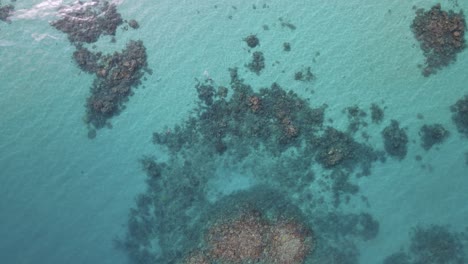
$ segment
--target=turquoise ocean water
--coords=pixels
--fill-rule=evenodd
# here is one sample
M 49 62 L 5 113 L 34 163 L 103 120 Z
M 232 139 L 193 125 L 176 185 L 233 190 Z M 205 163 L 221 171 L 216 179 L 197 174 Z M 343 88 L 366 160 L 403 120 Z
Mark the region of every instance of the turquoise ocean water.
M 113 129 L 100 129 L 95 140 L 88 139 L 86 126 L 83 121 L 85 103 L 93 78 L 79 69 L 71 58 L 74 48 L 63 33 L 50 26 L 49 22 L 57 18 L 57 8 L 68 2 L 59 0 L 17 0 L 11 24 L 0 21 L 0 263 L 128 263 L 125 253 L 114 248 L 112 240 L 125 233 L 129 209 L 134 206 L 136 196 L 145 190 L 145 176 L 138 161 L 144 155 L 159 155 L 151 141 L 153 132 L 162 131 L 188 118 L 197 101 L 195 79 L 211 78 L 220 84 L 229 85 L 229 68 L 238 67 L 243 79 L 254 87 L 266 87 L 275 82 L 309 100 L 314 107 L 326 104 L 325 118 L 333 120 L 333 127 L 346 130 L 347 120 L 341 110 L 354 104 L 366 109 L 374 102 L 385 106 L 385 119 L 381 125 L 370 126 L 365 130 L 370 136 L 368 143 L 377 149 L 383 150 L 381 131 L 393 118 L 406 128 L 410 140 L 406 158 L 400 161 L 390 158 L 385 163 L 375 162 L 370 176 L 353 179 L 370 204 L 364 209 L 380 222 L 379 235 L 372 240 L 358 243 L 360 250 L 360 263 L 380 263 L 386 257 L 408 244 L 408 232 L 417 224 L 447 225 L 459 233 L 468 226 L 468 167 L 465 160 L 468 142 L 457 130 L 451 118 L 450 106 L 468 92 L 468 52 L 459 53 L 456 62 L 427 78 L 422 76 L 416 65 L 424 62 L 423 54 L 410 29 L 414 14 L 413 6 L 429 8 L 437 2 L 428 0 L 386 1 L 355 0 L 307 1 L 186 1 L 148 0 L 115 2 L 124 19 L 136 19 L 141 27 L 137 30 L 117 30 L 115 43 L 106 35 L 95 44 L 100 51 L 121 50 L 129 39 L 141 39 L 146 46 L 149 66 L 153 71 L 135 92 L 122 113 L 111 120 Z M 255 184 L 255 178 L 225 171 L 226 175 L 213 180 L 207 190 L 210 194 L 249 188 Z M 419 128 L 426 124 L 439 123 L 450 131 L 450 137 L 442 144 L 426 152 L 420 145 Z M 257 34 L 261 44 L 259 48 L 265 55 L 266 67 L 259 76 L 243 67 L 252 58 L 243 39 L 250 34 Z M 317 79 L 309 83 L 294 81 L 294 71 L 309 65 Z M 468 1 L 441 1 L 443 8 L 468 11 Z M 358 202 L 343 206 L 345 211 L 359 211 L 364 204 Z M 280 18 L 294 25 L 296 30 L 281 26 Z M 291 42 L 291 52 L 283 52 L 283 42 Z M 315 175 L 326 173 L 318 166 Z M 414 159 L 418 155 L 422 156 L 421 162 Z

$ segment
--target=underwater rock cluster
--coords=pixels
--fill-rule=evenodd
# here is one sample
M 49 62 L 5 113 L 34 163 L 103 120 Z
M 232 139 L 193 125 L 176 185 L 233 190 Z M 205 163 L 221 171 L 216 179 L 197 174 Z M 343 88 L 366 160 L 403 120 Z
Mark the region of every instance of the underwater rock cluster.
M 468 136 L 468 95 L 465 95 L 464 97 L 458 100 L 455 104 L 451 106 L 452 118 L 452 119 L 456 126 L 459 132 L 465 135 L 466 136 Z
M 377 105 L 378 104 L 373 103 L 370 108 L 371 112 L 371 118 L 373 123 L 381 123 L 384 117 L 384 112 L 382 108 Z
M 422 143 L 421 145 L 425 150 L 429 150 L 433 145 L 443 143 L 448 137 L 450 133 L 440 124 L 434 124 L 430 125 L 423 125 L 420 130 L 419 135 L 420 133 Z
M 252 72 L 258 74 L 256 75 L 260 75 L 261 71 L 265 68 L 265 59 L 263 53 L 264 52 L 256 51 L 252 54 L 252 61 L 245 66 Z
M 101 55 L 101 53 L 93 53 L 83 47 L 78 47 L 73 56 L 76 62 L 81 69 L 86 72 L 95 74 L 96 78 L 91 89 L 91 96 L 87 98 L 86 108 L 87 106 L 86 122 L 96 128 L 101 128 L 105 126 L 109 119 L 121 112 L 124 107 L 124 103 L 128 101 L 128 97 L 132 95 L 132 87 L 138 86 L 146 68 L 147 71 L 147 56 L 145 47 L 141 41 L 129 41 L 124 50 L 108 55 Z
M 78 43 L 82 42 L 87 43 L 91 43 L 96 42 L 101 35 L 109 35 L 114 36 L 118 26 L 120 26 L 123 22 L 121 15 L 117 12 L 116 5 L 108 2 L 109 1 L 92 0 L 91 2 L 84 2 L 78 1 L 76 5 L 64 7 L 61 13 L 62 18 L 51 22 L 51 25 L 57 29 L 67 34 L 70 42 L 74 43 Z
M 96 137 L 96 130 L 110 125 L 109 119 L 117 115 L 125 108 L 125 104 L 133 93 L 132 88 L 136 88 L 140 83 L 145 71 L 150 74 L 152 73 L 147 64 L 147 53 L 142 41 L 129 40 L 124 50 L 105 55 L 100 52 L 93 52 L 86 48 L 85 44 L 97 42 L 101 35 L 108 35 L 115 36 L 117 27 L 125 23 L 118 11 L 116 5 L 104 0 L 93 0 L 86 2 L 79 1 L 73 4 L 62 6 L 60 11 L 61 18 L 50 23 L 56 29 L 67 34 L 70 43 L 74 45 L 76 49 L 73 54 L 73 59 L 81 70 L 96 76 L 90 89 L 91 94 L 86 100 L 86 115 L 83 119 L 88 126 L 88 138 L 92 139 Z M 129 26 L 135 29 L 139 28 L 138 22 L 133 19 L 127 22 Z
M 145 157 L 140 161 L 146 174 L 147 190 L 137 198 L 135 207 L 130 212 L 125 237 L 115 242 L 123 248 L 134 263 L 236 264 L 251 263 L 280 263 L 284 264 L 325 263 L 358 264 L 360 251 L 356 241 L 368 241 L 378 237 L 380 222 L 367 212 L 346 211 L 348 204 L 367 203 L 366 197 L 360 195 L 359 176 L 368 175 L 375 161 L 384 161 L 384 153 L 357 139 L 357 132 L 369 125 L 379 126 L 384 120 L 384 109 L 375 103 L 370 106 L 370 114 L 355 105 L 344 109 L 350 123 L 348 129 L 343 131 L 332 126 L 333 119 L 326 125 L 325 112 L 327 105 L 313 107 L 314 99 L 307 100 L 275 83 L 264 87 L 252 87 L 242 79 L 237 68 L 231 68 L 229 85 L 220 85 L 212 77 L 196 83 L 197 106 L 186 121 L 153 133 L 153 142 L 158 150 L 168 155 L 163 158 Z M 381 133 L 387 154 L 401 160 L 407 155 L 408 135 L 395 119 Z M 99 75 L 102 68 L 102 55 L 81 49 L 76 56 L 77 65 L 85 71 Z M 425 125 L 421 131 L 423 146 L 431 147 L 442 142 L 447 135 L 436 125 Z M 251 61 L 244 67 L 258 75 L 266 68 L 263 52 L 253 51 Z M 293 75 L 296 80 L 307 82 L 315 78 L 309 67 Z M 386 264 L 401 261 L 419 259 L 406 253 L 386 259 Z M 256 49 L 261 41 L 253 34 L 243 39 L 248 48 Z M 295 26 L 281 19 L 281 26 L 295 31 Z M 371 136 L 362 132 L 362 138 L 367 141 Z M 233 190 L 218 185 L 236 185 Z M 284 43 L 284 50 L 290 50 L 290 43 Z M 418 246 L 416 251 L 422 252 L 426 246 Z M 237 185 L 237 179 L 247 186 Z M 323 169 L 322 173 L 316 173 L 317 168 Z M 356 168 L 362 169 L 356 174 Z
M 462 12 L 456 13 L 451 10 L 449 12 L 442 10 L 440 4 L 435 4 L 430 10 L 418 9 L 415 17 L 411 26 L 413 32 L 416 39 L 420 42 L 420 46 L 426 58 L 424 67 L 422 73 L 426 77 L 455 61 L 457 53 L 461 52 L 466 47 L 465 42 L 464 35 L 466 28 L 466 21 Z
M 451 231 L 446 226 L 432 225 L 430 226 L 418 226 L 412 230 L 409 248 L 393 254 L 389 256 L 384 260 L 383 264 L 435 264 L 452 263 L 456 264 L 466 263 L 467 259 L 463 249 L 467 239 L 464 234 Z
M 209 228 L 206 238 L 207 248 L 205 255 L 209 259 L 221 263 L 237 263 L 258 262 L 284 264 L 296 264 L 303 263 L 304 259 L 313 249 L 313 238 L 311 230 L 310 230 L 293 220 L 289 220 L 269 221 L 260 216 L 255 211 L 254 215 L 249 214 L 241 216 L 240 219 L 230 220 L 224 223 L 216 224 Z
M 332 128 L 323 128 L 325 106 L 311 108 L 307 102 L 291 91 L 287 92 L 276 83 L 269 88 L 264 88 L 256 92 L 239 78 L 237 69 L 231 69 L 231 89 L 233 93 L 229 100 L 219 96 L 220 92 L 215 92 L 227 88 L 223 86 L 215 87 L 216 85 L 210 81 L 197 84 L 196 88 L 199 94 L 199 98 L 204 105 L 198 112 L 198 116 L 190 119 L 182 126 L 177 126 L 169 132 L 153 133 L 153 142 L 158 145 L 164 145 L 173 153 L 181 151 L 185 147 L 197 143 L 212 147 L 213 153 L 221 154 L 227 151 L 231 150 L 230 154 L 236 155 L 241 152 L 250 152 L 256 149 L 264 148 L 272 154 L 277 155 L 291 147 L 298 148 L 305 142 L 306 146 L 305 157 L 309 157 L 310 161 L 315 160 L 325 168 L 345 168 L 351 170 L 360 165 L 364 170 L 368 170 L 371 164 L 380 157 L 379 153 L 363 143 L 356 142 L 351 135 Z M 320 135 L 319 131 L 325 132 Z
M 10 22 L 9 18 L 12 14 L 14 10 L 14 6 L 11 4 L 5 5 L 1 5 L 1 1 L 0 3 L 0 20 L 6 22 Z
M 298 81 L 309 82 L 315 79 L 315 75 L 312 73 L 311 68 L 312 67 L 305 67 L 305 68 L 298 71 L 294 74 L 294 79 Z
M 384 140 L 384 144 L 386 152 L 390 155 L 400 160 L 406 156 L 407 152 L 408 137 L 406 131 L 402 128 L 399 127 L 399 123 L 395 120 L 391 120 L 391 124 L 384 128 L 382 132 L 382 136 Z
M 258 46 L 259 44 L 260 46 L 260 41 L 256 35 L 250 34 L 252 35 L 250 35 L 243 39 L 250 48 L 254 48 Z
M 188 263 L 242 263 L 261 260 L 265 263 L 302 263 L 312 248 L 314 253 L 310 256 L 317 263 L 358 263 L 359 250 L 354 246 L 354 239 L 369 240 L 378 235 L 379 223 L 370 214 L 328 214 L 328 204 L 324 212 L 318 213 L 317 209 L 324 206 L 322 199 L 331 199 L 333 211 L 338 209 L 344 196 L 347 202 L 360 191 L 358 186 L 350 182 L 354 168 L 361 167 L 364 174 L 369 174 L 372 163 L 382 156 L 366 144 L 357 142 L 351 134 L 323 125 L 325 106 L 315 108 L 292 91 L 287 91 L 275 83 L 268 87 L 255 90 L 240 78 L 238 69 L 230 69 L 231 81 L 229 86 L 219 85 L 212 79 L 196 83 L 195 88 L 198 94 L 198 106 L 191 117 L 181 124 L 153 134 L 153 144 L 169 149 L 169 161 L 160 162 L 149 156 L 141 160 L 147 175 L 148 191 L 137 199 L 137 206 L 130 214 L 127 236 L 119 243 L 136 263 L 153 263 L 161 259 L 165 263 L 181 261 Z M 213 204 L 207 201 L 207 187 L 216 175 L 219 164 L 236 167 L 252 155 L 264 155 L 270 158 L 272 164 L 259 163 L 248 168 L 258 181 L 269 186 L 250 187 L 246 190 L 223 196 Z M 296 208 L 296 201 L 290 199 L 289 192 L 294 192 L 304 201 L 308 201 L 307 217 L 303 209 Z M 311 167 L 317 163 L 331 173 L 317 180 Z M 311 194 L 307 187 L 316 181 L 321 191 Z M 154 252 L 154 243 L 158 244 L 161 252 Z M 296 157 L 289 157 L 290 150 L 298 153 Z M 313 227 L 313 237 L 307 230 L 306 226 Z

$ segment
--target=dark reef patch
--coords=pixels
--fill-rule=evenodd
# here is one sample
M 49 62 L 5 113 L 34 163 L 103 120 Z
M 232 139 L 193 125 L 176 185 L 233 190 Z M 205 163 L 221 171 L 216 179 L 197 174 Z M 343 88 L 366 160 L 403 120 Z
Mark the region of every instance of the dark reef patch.
M 233 93 L 229 100 L 220 97 L 214 92 L 216 88 L 212 82 L 198 83 L 196 87 L 200 99 L 204 106 L 198 110 L 198 117 L 189 119 L 183 126 L 176 126 L 173 133 L 153 133 L 153 143 L 165 145 L 173 152 L 177 152 L 184 146 L 188 146 L 192 143 L 202 141 L 205 145 L 212 146 L 213 150 L 220 149 L 238 149 L 240 141 L 247 148 L 256 149 L 261 145 L 275 154 L 292 146 L 297 146 L 304 137 L 310 138 L 322 127 L 324 112 L 324 107 L 316 108 L 310 108 L 307 102 L 292 92 L 288 92 L 275 83 L 269 88 L 264 88 L 255 93 L 252 88 L 239 79 L 237 69 L 231 69 L 231 89 Z
M 291 51 L 291 44 L 288 42 L 284 42 L 283 45 L 283 50 L 287 52 Z
M 379 231 L 379 222 L 367 213 L 341 212 L 339 205 L 344 197 L 347 201 L 359 192 L 359 186 L 352 182 L 354 168 L 361 167 L 364 174 L 368 174 L 372 164 L 381 155 L 369 146 L 355 141 L 350 133 L 343 132 L 331 127 L 323 127 L 326 106 L 312 108 L 310 102 L 274 83 L 269 87 L 254 89 L 240 78 L 238 69 L 230 69 L 230 86 L 219 85 L 211 78 L 194 85 L 198 95 L 197 106 L 186 121 L 172 128 L 165 128 L 153 134 L 153 142 L 160 151 L 168 150 L 168 157 L 161 162 L 152 157 L 144 157 L 141 162 L 146 175 L 147 191 L 136 199 L 136 207 L 130 212 L 126 237 L 117 241 L 117 245 L 126 250 L 134 263 L 243 263 L 261 261 L 265 263 L 304 263 L 304 259 L 319 263 L 358 263 L 359 250 L 354 243 L 375 238 Z M 252 184 L 236 191 L 223 190 L 218 184 L 226 177 L 245 177 Z M 283 247 L 281 240 L 273 241 L 261 234 L 281 234 L 292 248 Z M 328 171 L 322 175 L 315 174 L 314 169 L 319 164 Z M 302 246 L 304 241 L 310 241 L 314 251 L 308 251 Z M 245 236 L 252 239 L 243 243 Z M 278 262 L 274 259 L 286 260 Z
M 432 225 L 426 227 L 422 226 L 418 226 L 412 230 L 410 244 L 408 250 L 403 250 L 390 256 L 385 259 L 384 264 L 437 264 L 452 263 L 456 264 L 466 263 L 467 259 L 464 250 L 464 244 L 466 239 L 463 233 L 452 232 L 446 226 Z
M 5 5 L 1 5 L 1 2 L 0 4 L 0 20 L 5 22 L 10 23 L 11 22 L 9 18 L 13 13 L 15 8 L 12 4 Z
M 231 88 L 233 93 L 229 100 L 218 96 L 216 92 L 223 86 L 216 87 L 213 81 L 209 80 L 196 85 L 197 90 L 201 105 L 196 116 L 191 118 L 182 125 L 178 125 L 168 133 L 153 133 L 153 140 L 155 144 L 167 146 L 173 154 L 195 143 L 200 143 L 211 148 L 213 154 L 221 154 L 227 151 L 232 155 L 246 155 L 253 150 L 263 148 L 275 156 L 291 147 L 306 152 L 311 162 L 313 158 L 325 168 L 344 168 L 350 171 L 359 164 L 367 175 L 371 164 L 381 156 L 379 152 L 374 151 L 371 147 L 355 141 L 351 135 L 330 127 L 323 129 L 324 114 L 325 106 L 317 108 L 311 108 L 308 102 L 300 98 L 291 91 L 287 92 L 275 82 L 270 88 L 263 88 L 256 92 L 239 78 L 237 69 L 231 69 Z M 319 135 L 319 131 L 325 132 Z
M 302 69 L 301 70 L 296 72 L 294 76 L 294 79 L 297 81 L 310 82 L 315 79 L 315 75 L 312 72 L 310 67 L 306 67 Z
M 356 142 L 349 134 L 339 131 L 332 127 L 328 127 L 323 135 L 312 140 L 313 149 L 317 149 L 316 161 L 321 164 L 325 168 L 329 168 L 342 167 L 352 171 L 356 165 L 360 165 L 363 171 L 364 175 L 369 175 L 371 164 L 376 161 L 381 157 L 381 153 L 375 151 L 371 147 L 361 143 Z
M 384 117 L 384 110 L 380 107 L 377 104 L 373 103 L 370 108 L 371 112 L 371 118 L 373 123 L 381 123 Z
M 115 4 L 111 4 L 107 1 L 93 0 L 87 3 L 79 1 L 75 4 L 62 7 L 60 11 L 61 15 L 60 19 L 51 22 L 51 25 L 58 30 L 67 34 L 70 42 L 75 43 L 91 43 L 96 42 L 101 35 L 109 35 L 114 36 L 116 32 L 117 27 L 123 23 L 121 16 L 117 11 Z
M 138 22 L 134 19 L 132 19 L 128 21 L 128 26 L 134 29 L 138 29 L 140 26 Z
M 451 106 L 452 118 L 453 121 L 457 127 L 458 131 L 468 137 L 468 95 L 465 95 L 464 97 L 458 100 L 455 104 Z
M 429 10 L 419 9 L 416 12 L 416 16 L 413 21 L 411 27 L 416 39 L 420 42 L 420 46 L 426 58 L 422 74 L 426 77 L 455 61 L 457 53 L 461 52 L 465 47 L 464 33 L 466 29 L 466 24 L 463 12 L 455 13 L 451 10 L 447 12 L 442 10 L 440 4 L 437 4 Z
M 265 68 L 265 59 L 263 53 L 259 51 L 255 51 L 252 55 L 252 61 L 248 64 L 246 66 L 250 71 L 255 73 L 258 75 L 260 75 L 261 71 Z
M 95 53 L 92 52 L 80 45 L 78 45 L 76 50 L 73 54 L 73 57 L 75 61 L 81 70 L 88 73 L 96 73 L 101 66 L 98 64 L 99 60 L 103 53 L 99 52 Z
M 243 39 L 250 48 L 254 48 L 258 46 L 260 43 L 260 41 L 256 35 L 251 34 L 251 35 L 248 36 Z
M 408 137 L 404 129 L 399 127 L 399 123 L 395 120 L 391 120 L 391 124 L 384 128 L 382 132 L 382 136 L 384 140 L 384 144 L 386 152 L 390 155 L 400 160 L 406 157 L 407 151 Z
M 291 30 L 296 30 L 296 26 L 290 22 L 286 20 L 282 19 L 284 18 L 279 18 L 280 23 L 283 28 L 287 28 Z
M 421 145 L 425 150 L 429 150 L 433 145 L 442 143 L 447 139 L 449 135 L 449 131 L 444 128 L 441 124 L 433 124 L 431 125 L 423 125 L 420 130 L 419 134 L 421 137 L 421 141 L 422 141 Z
M 347 114 L 348 120 L 349 122 L 347 131 L 350 133 L 355 133 L 362 127 L 368 127 L 368 123 L 363 119 L 367 117 L 367 113 L 356 105 L 353 106 L 348 107 L 343 111 Z
M 110 118 L 120 113 L 128 99 L 133 94 L 132 87 L 136 87 L 141 83 L 140 79 L 144 74 L 144 70 L 148 71 L 146 49 L 141 41 L 129 41 L 123 51 L 103 56 L 100 52 L 94 53 L 81 46 L 77 46 L 77 50 L 73 54 L 76 63 L 83 71 L 95 74 L 95 79 L 91 88 L 91 96 L 87 98 L 86 109 L 87 107 L 86 118 L 86 123 L 97 129 L 104 127 Z

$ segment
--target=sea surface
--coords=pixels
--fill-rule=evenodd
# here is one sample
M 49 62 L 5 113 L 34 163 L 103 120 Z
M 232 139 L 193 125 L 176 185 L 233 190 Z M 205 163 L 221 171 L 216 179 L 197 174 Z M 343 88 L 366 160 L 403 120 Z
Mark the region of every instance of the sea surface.
M 112 128 L 98 129 L 96 139 L 88 139 L 88 129 L 84 121 L 86 99 L 94 77 L 80 70 L 72 58 L 74 50 L 66 35 L 51 26 L 50 22 L 58 18 L 58 7 L 72 2 L 59 0 L 17 0 L 10 23 L 0 22 L 0 263 L 28 264 L 33 263 L 128 263 L 126 252 L 115 248 L 113 240 L 126 234 L 129 210 L 135 205 L 135 197 L 146 190 L 145 175 L 138 161 L 145 155 L 168 155 L 157 152 L 152 142 L 152 132 L 167 130 L 187 119 L 197 105 L 196 81 L 209 78 L 220 84 L 229 85 L 229 68 L 237 67 L 244 81 L 257 88 L 268 87 L 274 82 L 306 99 L 315 106 L 326 104 L 325 117 L 328 123 L 339 129 L 346 129 L 348 120 L 341 110 L 356 105 L 367 110 L 373 102 L 384 108 L 385 118 L 381 125 L 369 125 L 366 130 L 370 137 L 366 142 L 376 149 L 384 150 L 381 130 L 395 118 L 407 132 L 409 139 L 407 156 L 402 160 L 388 157 L 384 163 L 373 163 L 371 175 L 354 179 L 369 206 L 360 203 L 342 204 L 343 210 L 358 210 L 361 206 L 379 222 L 379 233 L 375 239 L 359 242 L 360 263 L 381 263 L 385 257 L 408 245 L 409 233 L 414 226 L 436 224 L 450 227 L 452 231 L 461 232 L 468 226 L 468 167 L 465 155 L 468 151 L 468 138 L 459 133 L 452 119 L 451 105 L 468 93 L 468 51 L 459 53 L 455 62 L 426 78 L 416 65 L 424 63 L 424 56 L 410 28 L 415 13 L 414 6 L 428 9 L 438 1 L 424 0 L 397 0 L 375 1 L 366 0 L 294 1 L 265 0 L 261 1 L 221 1 L 209 0 L 191 1 L 147 0 L 115 2 L 118 12 L 126 19 L 135 19 L 141 25 L 138 30 L 117 30 L 114 43 L 109 36 L 102 36 L 96 44 L 98 50 L 105 52 L 121 51 L 128 40 L 143 40 L 152 74 L 147 74 L 126 105 L 125 110 L 111 119 Z M 451 134 L 446 141 L 426 151 L 420 145 L 419 129 L 423 124 L 441 123 Z M 254 33 L 261 40 L 258 49 L 264 53 L 266 66 L 260 75 L 251 72 L 244 66 L 252 57 L 243 38 Z M 234 173 L 224 182 L 221 176 L 210 186 L 211 192 L 221 195 L 253 185 L 246 175 L 233 181 Z M 310 82 L 294 81 L 295 70 L 309 66 L 316 78 Z M 468 11 L 468 0 L 441 1 L 443 8 Z M 291 43 L 291 52 L 283 51 L 283 42 Z M 319 165 L 315 175 L 327 173 Z M 282 20 L 294 25 L 295 29 L 282 25 Z

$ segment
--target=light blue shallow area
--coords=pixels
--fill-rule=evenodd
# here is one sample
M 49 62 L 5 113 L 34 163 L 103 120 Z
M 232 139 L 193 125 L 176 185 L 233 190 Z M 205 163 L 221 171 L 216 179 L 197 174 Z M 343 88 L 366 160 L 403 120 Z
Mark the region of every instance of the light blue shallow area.
M 80 70 L 71 59 L 74 49 L 63 34 L 48 24 L 56 15 L 60 0 L 38 1 L 26 0 L 15 3 L 17 11 L 10 24 L 0 23 L 0 263 L 126 263 L 125 255 L 113 248 L 112 240 L 124 232 L 129 209 L 134 203 L 134 197 L 145 189 L 144 175 L 137 160 L 143 155 L 155 152 L 150 138 L 152 133 L 183 121 L 196 104 L 195 78 L 201 79 L 207 74 L 218 83 L 229 85 L 229 67 L 238 67 L 246 82 L 256 87 L 266 87 L 275 82 L 304 96 L 316 107 L 327 103 L 326 117 L 334 120 L 334 126 L 345 128 L 347 122 L 340 110 L 355 104 L 367 108 L 371 103 L 384 101 L 386 122 L 391 118 L 399 120 L 401 125 L 408 128 L 410 143 L 407 158 L 400 162 L 390 159 L 384 164 L 376 163 L 370 177 L 358 178 L 361 191 L 369 200 L 371 212 L 380 223 L 380 232 L 377 238 L 361 246 L 361 263 L 378 263 L 387 255 L 397 251 L 407 238 L 411 227 L 420 223 L 450 225 L 461 231 L 468 223 L 468 173 L 464 153 L 468 151 L 468 140 L 460 135 L 452 121 L 449 107 L 468 92 L 468 51 L 459 54 L 455 63 L 428 78 L 423 77 L 416 65 L 425 60 L 409 27 L 414 16 L 413 5 L 428 8 L 436 1 L 372 1 L 368 0 L 294 1 L 191 1 L 147 0 L 118 2 L 118 11 L 127 19 L 135 18 L 141 25 L 140 30 L 118 31 L 114 45 L 105 36 L 97 45 L 100 50 L 121 50 L 129 39 L 142 39 L 147 49 L 149 65 L 153 72 L 131 98 L 122 114 L 112 119 L 113 129 L 102 129 L 95 140 L 87 139 L 87 129 L 83 121 L 85 101 L 93 78 Z M 424 123 L 442 123 L 452 134 L 438 149 L 434 148 L 427 153 L 420 147 L 418 131 Z M 251 58 L 242 39 L 249 34 L 258 34 L 266 60 L 267 69 L 259 76 L 245 70 L 244 65 Z M 318 79 L 309 84 L 293 81 L 294 70 L 309 65 Z M 375 148 L 384 149 L 380 134 L 382 127 L 375 127 L 370 140 Z M 280 26 L 280 17 L 298 27 L 294 31 Z M 283 42 L 290 42 L 293 50 L 288 53 L 282 51 Z M 468 1 L 458 0 L 459 8 L 468 11 Z M 443 7 L 453 8 L 453 1 L 442 1 Z M 415 155 L 423 155 L 422 163 L 415 160 Z M 424 120 L 416 118 L 417 114 L 423 114 Z

